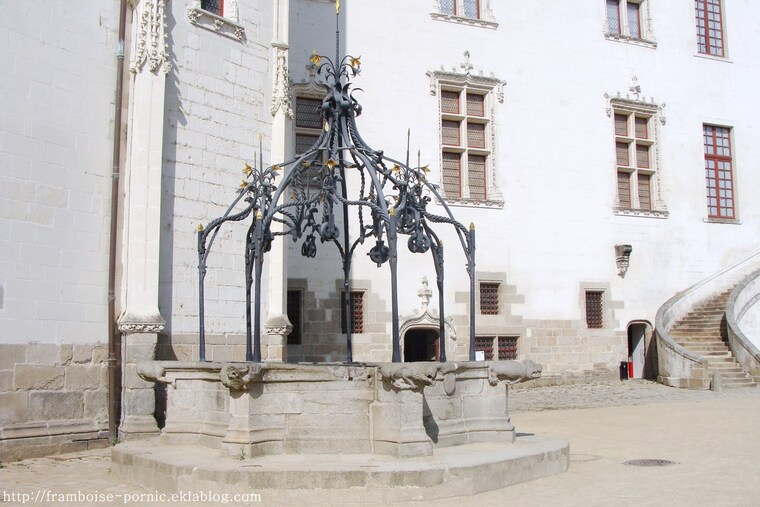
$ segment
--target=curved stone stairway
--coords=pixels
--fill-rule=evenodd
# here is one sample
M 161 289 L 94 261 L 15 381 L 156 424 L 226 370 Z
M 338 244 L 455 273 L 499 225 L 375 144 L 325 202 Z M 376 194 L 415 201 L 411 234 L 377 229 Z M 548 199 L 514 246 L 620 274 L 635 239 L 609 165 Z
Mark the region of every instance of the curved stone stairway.
M 670 336 L 680 345 L 695 354 L 703 357 L 707 360 L 709 373 L 718 372 L 721 378 L 721 386 L 725 388 L 758 386 L 735 359 L 727 343 L 725 312 L 726 305 L 731 289 L 699 305 L 672 326 L 669 331 Z

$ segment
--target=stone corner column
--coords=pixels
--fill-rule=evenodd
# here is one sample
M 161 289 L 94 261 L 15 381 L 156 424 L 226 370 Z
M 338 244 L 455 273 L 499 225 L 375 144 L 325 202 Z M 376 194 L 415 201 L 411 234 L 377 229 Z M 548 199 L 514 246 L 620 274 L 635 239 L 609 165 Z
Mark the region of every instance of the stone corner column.
M 154 360 L 158 335 L 166 326 L 158 308 L 160 257 L 160 230 L 166 76 L 171 70 L 168 49 L 168 32 L 165 9 L 167 0 L 133 2 L 132 7 L 132 47 L 130 51 L 130 69 L 131 75 L 124 187 L 123 247 L 122 310 L 117 323 L 119 329 L 124 335 L 122 346 L 122 419 L 119 438 L 135 438 L 159 434 L 155 418 L 155 401 L 154 382 L 145 381 L 137 375 L 136 365 L 139 360 Z
M 262 360 L 272 362 L 287 362 L 287 337 L 293 328 L 287 316 L 283 314 L 278 315 L 270 316 L 265 326 L 266 335 L 262 342 Z
M 289 2 L 279 2 L 275 5 L 273 35 L 270 52 L 271 86 L 272 87 L 270 112 L 272 116 L 272 123 L 270 151 L 272 164 L 279 163 L 290 159 L 293 155 L 293 114 L 288 66 L 289 50 L 288 42 L 289 34 Z M 282 235 L 278 241 L 273 242 L 267 258 L 269 278 L 268 318 L 265 327 L 266 336 L 262 338 L 262 360 L 273 362 L 285 362 L 287 358 L 287 337 L 294 328 L 287 315 L 287 249 Z M 274 221 L 271 226 L 272 233 L 282 233 L 284 229 L 283 224 Z
M 133 440 L 159 435 L 159 430 L 155 416 L 156 405 L 155 400 L 155 382 L 145 380 L 138 375 L 137 366 L 138 361 L 155 359 L 158 334 L 164 327 L 163 321 L 150 324 L 146 323 L 137 324 L 119 321 L 119 329 L 124 335 L 122 342 L 122 416 L 119 431 L 119 440 Z

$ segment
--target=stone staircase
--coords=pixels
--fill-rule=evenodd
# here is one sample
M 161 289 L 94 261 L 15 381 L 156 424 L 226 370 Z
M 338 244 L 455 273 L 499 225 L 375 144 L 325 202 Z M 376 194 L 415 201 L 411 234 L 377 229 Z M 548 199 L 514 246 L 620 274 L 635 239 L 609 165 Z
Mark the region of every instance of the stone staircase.
M 669 331 L 670 336 L 680 345 L 692 353 L 705 358 L 708 363 L 708 370 L 710 374 L 716 372 L 720 374 L 721 386 L 725 388 L 742 387 L 754 387 L 758 385 L 744 370 L 734 357 L 727 343 L 725 312 L 726 305 L 731 289 L 698 306 L 671 327 Z

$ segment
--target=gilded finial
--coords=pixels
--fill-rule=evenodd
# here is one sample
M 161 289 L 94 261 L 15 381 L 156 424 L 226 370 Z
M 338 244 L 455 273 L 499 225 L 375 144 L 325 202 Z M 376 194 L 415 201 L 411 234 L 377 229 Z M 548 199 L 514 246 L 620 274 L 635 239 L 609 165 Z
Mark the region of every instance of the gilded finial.
M 256 216 L 257 220 L 261 220 L 263 216 L 261 211 L 260 208 L 257 212 Z
M 199 232 L 202 232 L 204 230 L 204 226 L 201 224 L 199 224 L 197 228 L 198 233 Z
M 242 180 L 241 185 L 240 183 L 240 188 L 243 189 L 247 188 L 248 187 L 248 183 L 247 180 Z
M 471 231 L 474 231 L 475 230 L 475 226 L 474 222 L 471 222 L 469 227 Z
M 352 68 L 358 68 L 361 64 L 361 59 L 360 61 L 361 56 L 357 57 L 352 57 L 350 63 Z
M 336 4 L 335 6 L 336 10 L 336 14 L 339 14 L 340 10 L 340 0 L 336 0 Z
M 246 176 L 250 176 L 251 175 L 253 171 L 251 166 L 250 165 L 246 163 L 244 168 L 242 171 Z
M 281 166 L 277 164 L 276 163 L 273 167 L 272 165 L 272 171 L 274 172 L 278 172 L 281 168 Z
M 392 172 L 394 173 L 398 173 L 400 171 L 400 167 L 396 164 L 394 164 L 392 168 Z
M 317 53 L 314 49 L 310 58 L 310 62 L 315 66 L 320 64 L 321 58 Z
M 389 216 L 394 217 L 395 217 L 395 208 L 390 208 L 389 211 Z
M 328 170 L 332 171 L 337 164 L 333 159 L 329 159 L 325 164 L 327 166 Z

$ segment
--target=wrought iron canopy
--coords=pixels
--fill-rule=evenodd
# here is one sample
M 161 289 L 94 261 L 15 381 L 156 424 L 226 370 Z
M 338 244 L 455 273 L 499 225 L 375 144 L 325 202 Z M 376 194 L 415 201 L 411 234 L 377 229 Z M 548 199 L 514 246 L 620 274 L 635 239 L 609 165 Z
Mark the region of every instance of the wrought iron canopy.
M 317 79 L 327 93 L 318 111 L 324 124 L 320 137 L 308 151 L 288 161 L 265 167 L 261 158 L 255 166 L 245 165 L 245 177 L 234 200 L 224 215 L 198 228 L 199 282 L 200 360 L 205 360 L 204 282 L 210 249 L 222 225 L 252 217 L 245 240 L 246 342 L 246 361 L 261 362 L 261 283 L 263 260 L 277 236 L 285 236 L 300 244 L 303 257 L 314 258 L 319 244 L 334 244 L 342 263 L 345 294 L 350 292 L 352 260 L 358 247 L 368 241 L 375 241 L 367 254 L 378 267 L 388 264 L 390 272 L 392 317 L 392 361 L 400 362 L 397 273 L 399 236 L 405 236 L 407 248 L 414 253 L 431 252 L 439 294 L 440 337 L 439 360 L 446 361 L 445 335 L 443 243 L 432 228 L 440 223 L 453 227 L 465 256 L 470 285 L 470 360 L 474 360 L 475 231 L 473 224 L 468 228 L 457 221 L 436 187 L 427 180 L 428 166 L 410 166 L 408 149 L 405 163 L 389 157 L 382 151 L 371 148 L 358 133 L 356 119 L 363 110 L 352 91 L 350 80 L 360 73 L 360 57 L 346 56 L 334 60 L 314 53 L 310 61 L 318 68 Z M 343 313 L 347 347 L 347 362 L 352 362 L 350 298 L 345 297 Z M 350 219 L 358 221 L 358 235 L 350 238 Z M 432 213 L 428 208 L 433 201 L 444 210 L 441 214 Z M 346 184 L 351 171 L 359 186 Z M 242 200 L 243 210 L 235 212 Z

